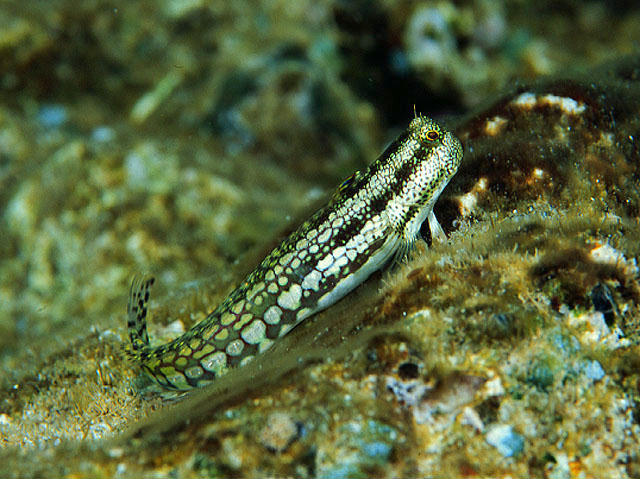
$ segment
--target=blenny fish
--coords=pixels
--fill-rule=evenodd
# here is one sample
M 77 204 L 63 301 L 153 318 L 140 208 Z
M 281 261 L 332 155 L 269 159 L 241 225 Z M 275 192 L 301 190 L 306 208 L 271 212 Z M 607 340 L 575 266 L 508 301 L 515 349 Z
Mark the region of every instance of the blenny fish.
M 146 322 L 150 288 L 155 280 L 150 276 L 134 278 L 131 286 L 128 307 L 128 331 L 131 343 L 127 354 L 164 388 L 182 391 L 206 385 L 233 369 L 252 360 L 305 319 L 335 303 L 367 279 L 372 273 L 405 256 L 419 237 L 421 224 L 428 219 L 432 240 L 443 241 L 446 237 L 433 212 L 434 203 L 457 170 L 463 154 L 460 141 L 434 121 L 424 116 L 416 116 L 405 131 L 367 168 L 352 175 L 341 184 L 327 203 L 278 245 L 215 310 L 185 333 L 166 344 L 154 346 L 149 345 Z

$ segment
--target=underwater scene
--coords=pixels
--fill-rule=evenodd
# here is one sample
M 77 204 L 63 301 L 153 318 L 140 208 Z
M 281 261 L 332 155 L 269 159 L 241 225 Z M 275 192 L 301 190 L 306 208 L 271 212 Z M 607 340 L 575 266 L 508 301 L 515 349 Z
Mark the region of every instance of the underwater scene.
M 0 477 L 77 478 L 523 478 L 640 478 L 640 5 L 631 1 L 521 0 L 115 1 L 111 0 L 0 2 Z

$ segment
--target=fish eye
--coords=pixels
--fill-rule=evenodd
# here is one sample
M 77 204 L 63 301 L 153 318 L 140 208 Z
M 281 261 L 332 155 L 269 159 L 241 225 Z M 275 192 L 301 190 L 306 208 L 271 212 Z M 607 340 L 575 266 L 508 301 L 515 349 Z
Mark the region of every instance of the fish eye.
M 436 130 L 432 130 L 434 129 L 427 131 L 426 135 L 424 136 L 430 141 L 435 141 L 440 138 L 440 133 Z

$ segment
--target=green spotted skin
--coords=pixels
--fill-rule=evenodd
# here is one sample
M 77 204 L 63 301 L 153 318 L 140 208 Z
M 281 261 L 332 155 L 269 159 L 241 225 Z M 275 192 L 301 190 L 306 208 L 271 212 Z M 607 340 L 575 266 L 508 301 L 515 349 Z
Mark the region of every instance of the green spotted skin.
M 412 120 L 408 128 L 365 170 L 357 172 L 342 183 L 329 202 L 306 221 L 269 254 L 222 303 L 203 320 L 169 343 L 155 347 L 150 346 L 146 326 L 147 308 L 153 277 L 136 278 L 132 283 L 128 307 L 129 353 L 151 377 L 166 389 L 187 390 L 208 384 L 233 368 L 252 360 L 303 320 L 336 302 L 360 284 L 372 273 L 406 254 L 418 237 L 421 224 L 427 219 L 433 240 L 443 240 L 445 236 L 432 211 L 435 201 L 457 169 L 462 157 L 462 147 L 458 139 L 429 118 L 418 116 Z

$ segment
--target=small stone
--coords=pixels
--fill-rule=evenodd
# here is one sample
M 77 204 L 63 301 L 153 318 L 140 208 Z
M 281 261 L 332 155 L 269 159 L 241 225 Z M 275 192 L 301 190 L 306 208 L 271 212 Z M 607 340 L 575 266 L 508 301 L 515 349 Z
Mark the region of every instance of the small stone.
M 476 410 L 468 406 L 463 408 L 463 411 L 461 417 L 461 424 L 470 426 L 480 432 L 484 429 L 484 425 L 482 420 L 480 416 Z
M 494 446 L 503 457 L 510 457 L 516 455 L 522 452 L 524 448 L 524 437 L 513 430 L 512 426 L 505 424 L 497 424 L 489 427 L 485 437 L 488 444 Z
M 500 396 L 505 394 L 505 390 L 500 377 L 496 375 L 496 376 L 488 380 L 484 385 L 484 393 L 486 397 Z
M 583 366 L 583 371 L 586 376 L 590 379 L 594 381 L 598 381 L 602 379 L 606 374 L 600 363 L 596 360 L 591 361 L 587 361 Z
M 123 456 L 124 454 L 124 449 L 120 447 L 114 447 L 112 448 L 107 450 L 107 454 L 112 458 L 119 458 Z
M 115 138 L 115 131 L 111 128 L 107 126 L 98 126 L 92 130 L 91 135 L 91 139 L 99 143 L 107 143 L 111 141 Z
M 40 124 L 46 128 L 52 129 L 61 127 L 68 119 L 67 109 L 63 105 L 55 104 L 46 104 L 39 107 L 37 118 Z
M 392 450 L 392 446 L 391 445 L 381 441 L 375 441 L 377 442 L 365 443 L 362 449 L 364 453 L 372 459 L 379 460 L 387 460 Z
M 277 453 L 282 452 L 299 436 L 299 428 L 295 422 L 289 414 L 281 412 L 275 412 L 270 414 L 265 425 L 261 430 L 259 434 L 259 441 L 269 450 Z

